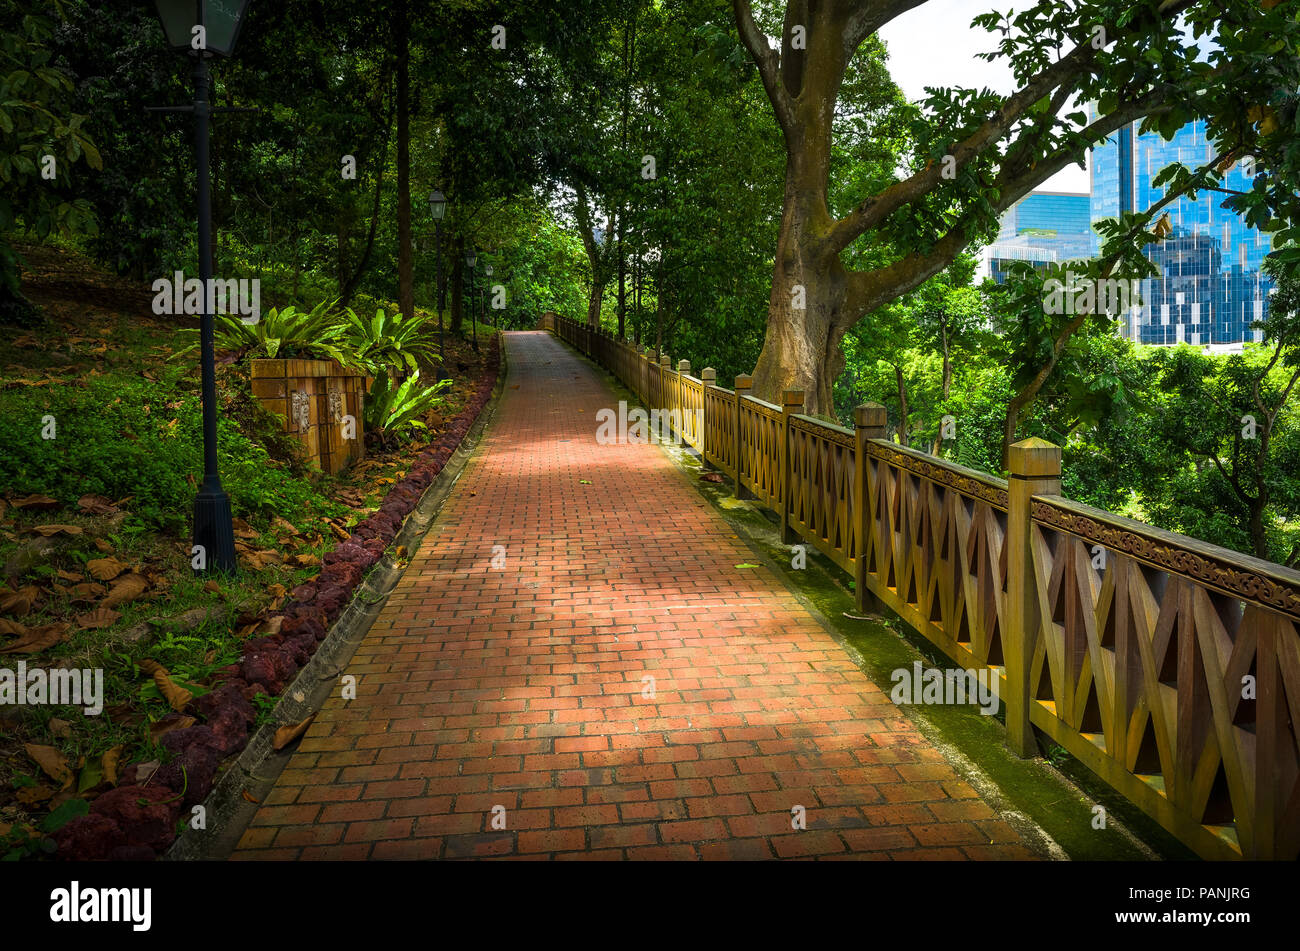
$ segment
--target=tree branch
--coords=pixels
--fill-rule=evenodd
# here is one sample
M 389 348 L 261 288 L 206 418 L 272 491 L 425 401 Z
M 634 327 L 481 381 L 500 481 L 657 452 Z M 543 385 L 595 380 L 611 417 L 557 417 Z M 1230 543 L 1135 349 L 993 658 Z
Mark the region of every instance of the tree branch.
M 781 82 L 779 59 L 777 54 L 769 45 L 765 36 L 754 21 L 749 0 L 733 0 L 733 7 L 741 40 L 758 68 L 761 79 L 778 121 L 785 133 L 789 135 L 795 124 L 793 103 Z

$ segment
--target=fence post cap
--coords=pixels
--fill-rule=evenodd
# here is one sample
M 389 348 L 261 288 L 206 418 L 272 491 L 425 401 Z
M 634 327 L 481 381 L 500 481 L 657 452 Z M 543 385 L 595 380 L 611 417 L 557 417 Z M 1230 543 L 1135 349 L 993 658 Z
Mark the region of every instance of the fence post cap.
M 678 361 L 678 371 L 684 373 L 689 373 L 691 369 L 691 365 L 689 360 L 684 358 Z
M 706 367 L 701 370 L 701 379 L 712 384 L 716 382 L 717 375 L 715 369 L 711 367 Z
M 864 428 L 887 425 L 887 409 L 880 403 L 863 403 L 854 408 L 854 420 L 856 428 Z
M 752 376 L 748 374 L 740 374 L 735 377 L 734 385 L 736 389 L 748 389 L 752 388 L 753 382 Z
M 1009 447 L 1008 458 L 1009 471 L 1014 475 L 1024 477 L 1059 477 L 1061 473 L 1061 465 L 1062 451 L 1060 447 L 1040 438 L 1032 437 L 1013 444 Z
M 783 389 L 781 394 L 783 407 L 801 407 L 804 403 L 804 391 L 800 389 Z

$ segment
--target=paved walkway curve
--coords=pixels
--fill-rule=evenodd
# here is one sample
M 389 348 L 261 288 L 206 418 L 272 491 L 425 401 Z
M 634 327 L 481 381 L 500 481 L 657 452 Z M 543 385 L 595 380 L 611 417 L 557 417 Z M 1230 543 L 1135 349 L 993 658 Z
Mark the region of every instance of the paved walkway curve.
M 241 839 L 234 858 L 311 859 L 451 858 L 489 856 L 695 859 L 823 856 L 940 859 L 1033 857 L 1015 832 L 989 808 L 767 568 L 736 568 L 754 557 L 658 446 L 596 444 L 596 411 L 617 403 L 597 372 L 545 332 L 508 334 L 509 379 L 495 419 L 407 571 L 345 672 L 357 675 L 357 699 L 330 698 Z M 493 568 L 494 546 L 504 546 L 504 569 Z M 796 806 L 804 808 L 806 829 L 793 829 Z

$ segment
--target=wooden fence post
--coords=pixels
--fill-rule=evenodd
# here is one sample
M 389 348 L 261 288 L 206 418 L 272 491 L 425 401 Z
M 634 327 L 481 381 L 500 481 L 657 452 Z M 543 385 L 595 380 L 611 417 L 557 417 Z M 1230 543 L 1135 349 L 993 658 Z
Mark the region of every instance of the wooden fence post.
M 734 384 L 735 395 L 734 424 L 733 428 L 735 444 L 735 498 L 740 499 L 753 498 L 752 494 L 747 490 L 742 481 L 742 453 L 744 448 L 742 430 L 741 400 L 748 395 L 752 387 L 752 376 L 744 373 L 735 377 Z
M 790 417 L 803 408 L 804 394 L 802 390 L 782 390 L 782 414 L 779 450 L 779 468 L 778 501 L 780 508 L 781 540 L 783 544 L 791 544 L 799 541 L 799 535 L 789 526 L 789 514 L 793 501 L 791 490 L 793 457 L 790 434 Z
M 1032 533 L 1031 500 L 1034 495 L 1061 493 L 1061 449 L 1045 440 L 1031 438 L 1011 445 L 1009 453 L 1008 504 L 1006 533 L 1007 561 L 1007 625 L 1004 633 L 1005 659 L 1005 692 L 1007 744 L 1020 757 L 1030 757 L 1038 754 L 1030 717 L 1029 675 L 1040 627 L 1040 613 L 1031 546 Z
M 852 514 L 858 547 L 855 569 L 854 585 L 856 605 L 860 612 L 870 610 L 879 614 L 884 604 L 867 588 L 868 560 L 867 552 L 871 529 L 871 508 L 869 497 L 871 490 L 868 479 L 867 448 L 868 439 L 886 439 L 887 411 L 883 405 L 876 403 L 865 403 L 854 408 L 855 435 L 855 464 Z
M 701 378 L 703 385 L 702 410 L 700 420 L 700 432 L 701 454 L 706 464 L 708 464 L 708 453 L 710 449 L 708 418 L 709 397 L 710 387 L 716 386 L 716 370 L 711 367 L 706 367 L 701 370 Z M 716 447 L 713 452 L 716 456 Z

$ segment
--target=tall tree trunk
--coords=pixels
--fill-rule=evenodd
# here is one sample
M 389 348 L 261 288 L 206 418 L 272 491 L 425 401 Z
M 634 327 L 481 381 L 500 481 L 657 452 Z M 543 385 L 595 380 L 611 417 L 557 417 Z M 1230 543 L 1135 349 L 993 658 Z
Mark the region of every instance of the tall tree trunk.
M 399 308 L 405 317 L 410 318 L 414 315 L 413 261 L 411 241 L 411 215 L 409 185 L 409 142 L 410 138 L 409 115 L 409 37 L 406 1 L 402 0 L 396 7 L 394 43 L 397 55 L 397 194 Z
M 590 326 L 594 327 L 599 326 L 601 310 L 604 293 L 604 283 L 597 283 L 594 281 L 589 293 L 587 321 Z

